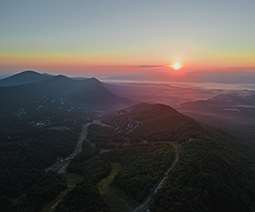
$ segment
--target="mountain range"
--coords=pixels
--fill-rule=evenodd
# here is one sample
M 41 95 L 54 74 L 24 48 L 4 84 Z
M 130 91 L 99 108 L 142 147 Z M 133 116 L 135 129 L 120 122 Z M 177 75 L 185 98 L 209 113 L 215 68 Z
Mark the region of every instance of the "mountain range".
M 90 110 L 106 110 L 123 107 L 131 103 L 130 100 L 116 95 L 104 87 L 104 84 L 95 78 L 91 78 L 78 80 L 72 79 L 62 75 L 56 76 L 50 76 L 30 71 L 26 71 L 13 76 L 12 76 L 1 81 L 1 85 L 5 85 L 7 87 L 0 87 L 0 95 L 1 103 L 0 110 L 2 114 L 13 113 L 18 113 L 19 110 L 33 111 L 38 110 L 44 110 L 46 107 L 48 110 L 59 109 L 67 111 L 77 107 Z

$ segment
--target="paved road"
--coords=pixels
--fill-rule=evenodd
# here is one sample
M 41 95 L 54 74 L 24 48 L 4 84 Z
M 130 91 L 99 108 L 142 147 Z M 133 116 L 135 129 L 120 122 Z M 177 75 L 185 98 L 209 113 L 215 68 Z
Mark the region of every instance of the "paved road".
M 58 170 L 58 174 L 65 174 L 66 172 L 66 170 L 68 166 L 71 161 L 72 160 L 69 161 Z
M 174 161 L 167 171 L 166 171 L 164 176 L 162 180 L 159 183 L 155 189 L 152 193 L 153 194 L 149 195 L 147 199 L 140 205 L 135 209 L 131 212 L 143 212 L 148 211 L 146 210 L 150 207 L 149 206 L 154 194 L 156 194 L 158 190 L 162 187 L 165 182 L 167 178 L 167 176 L 170 171 L 175 165 L 175 164 L 178 160 L 178 149 L 176 146 L 174 150 L 175 156 L 175 157 Z
M 86 136 L 84 134 L 86 130 L 87 132 L 87 128 L 90 124 L 91 123 L 86 123 L 83 127 L 83 128 L 80 134 L 76 148 L 73 154 L 73 156 L 74 156 L 81 152 L 82 150 L 82 144 L 84 139 L 86 139 Z
M 82 151 L 82 144 L 84 139 L 86 139 L 86 136 L 84 134 L 87 129 L 87 128 L 90 124 L 91 123 L 86 123 L 83 127 L 83 128 L 80 134 L 76 147 L 72 155 L 72 157 L 68 156 L 67 158 L 69 158 L 67 163 L 58 170 L 59 175 L 60 174 L 64 174 L 66 173 L 66 169 L 71 161 L 73 157 L 74 157 Z
M 59 169 L 61 170 L 58 170 L 58 173 L 66 173 L 66 168 L 69 164 L 73 157 L 75 156 L 82 151 L 82 144 L 84 139 L 86 139 L 86 136 L 84 136 L 84 132 L 88 129 L 87 128 L 90 124 L 91 123 L 86 123 L 83 127 L 83 128 L 78 139 L 78 141 L 75 149 L 73 153 L 62 160 L 66 161 L 64 160 L 68 161 L 67 162 L 64 166 Z M 50 170 L 54 170 L 54 169 L 59 163 L 59 161 L 56 162 L 52 165 L 44 170 L 46 171 L 44 172 L 48 172 Z
M 75 156 L 82 151 L 82 143 L 85 138 L 86 140 L 86 135 L 85 137 L 84 133 L 87 129 L 87 128 L 90 124 L 91 123 L 86 123 L 83 127 L 82 131 L 81 132 L 75 149 L 73 153 L 65 158 L 64 160 L 65 160 L 68 162 L 58 170 L 58 173 L 61 174 L 66 173 L 66 169 L 74 156 Z M 44 172 L 49 172 L 47 171 L 52 170 L 59 164 L 59 160 L 52 165 L 44 170 L 46 171 Z M 26 196 L 25 191 L 25 193 L 21 195 L 21 196 L 17 198 L 12 200 L 14 204 L 18 203 L 20 198 L 25 198 Z

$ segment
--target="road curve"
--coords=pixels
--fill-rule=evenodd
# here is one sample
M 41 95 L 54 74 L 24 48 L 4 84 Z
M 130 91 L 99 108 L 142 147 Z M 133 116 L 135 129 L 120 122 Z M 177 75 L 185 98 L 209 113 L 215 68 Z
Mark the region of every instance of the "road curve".
M 160 181 L 155 189 L 147 198 L 144 202 L 132 211 L 133 212 L 142 212 L 146 211 L 149 207 L 151 201 L 154 195 L 155 194 L 156 194 L 158 190 L 162 187 L 165 182 L 167 178 L 168 174 L 170 171 L 175 165 L 175 164 L 178 160 L 178 149 L 179 148 L 175 147 L 174 152 L 175 158 L 174 156 L 174 161 L 167 171 L 166 171 L 162 180 Z

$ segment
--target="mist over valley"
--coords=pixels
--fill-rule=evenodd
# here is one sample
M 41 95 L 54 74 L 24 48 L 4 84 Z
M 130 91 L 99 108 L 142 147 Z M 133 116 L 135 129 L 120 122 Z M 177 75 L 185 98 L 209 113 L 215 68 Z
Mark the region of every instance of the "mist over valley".
M 1 102 L 0 108 L 1 122 L 1 163 L 2 171 L 0 176 L 1 206 L 5 211 L 41 211 L 45 210 L 64 211 L 76 211 L 85 209 L 99 211 L 144 211 L 148 208 L 153 211 L 164 211 L 168 208 L 182 210 L 188 210 L 194 206 L 203 210 L 221 208 L 230 208 L 234 211 L 253 211 L 254 183 L 251 179 L 255 176 L 254 161 L 255 91 L 251 89 L 241 89 L 221 86 L 213 88 L 204 84 L 180 83 L 102 82 L 95 78 L 70 78 L 62 75 L 54 76 L 31 71 L 26 71 L 1 80 L 0 94 Z M 190 202 L 182 204 L 190 191 L 193 195 L 189 196 Z M 77 203 L 76 198 L 83 198 L 84 203 Z M 187 192 L 183 193 L 178 192 L 179 186 Z M 166 196 L 179 198 L 167 201 Z M 183 174 L 192 172 L 187 179 Z M 236 176 L 229 180 L 229 174 Z M 233 200 L 235 205 L 230 205 Z

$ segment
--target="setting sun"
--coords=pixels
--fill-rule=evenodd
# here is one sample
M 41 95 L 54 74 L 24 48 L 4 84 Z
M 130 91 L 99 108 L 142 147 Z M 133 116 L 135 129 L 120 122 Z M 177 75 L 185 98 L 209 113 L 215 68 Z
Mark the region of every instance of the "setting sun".
M 176 62 L 172 65 L 171 66 L 172 68 L 176 70 L 180 69 L 181 68 L 181 64 L 178 62 Z

